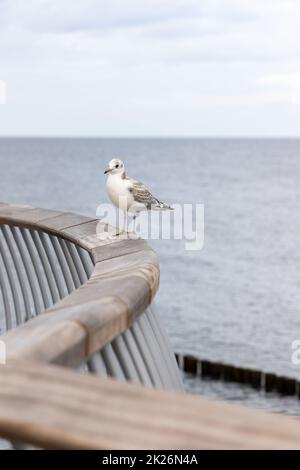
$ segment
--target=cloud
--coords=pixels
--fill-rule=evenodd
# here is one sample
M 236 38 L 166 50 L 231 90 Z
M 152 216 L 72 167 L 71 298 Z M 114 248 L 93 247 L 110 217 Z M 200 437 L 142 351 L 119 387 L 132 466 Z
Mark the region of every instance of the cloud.
M 0 104 L 5 104 L 6 102 L 6 83 L 2 80 L 0 80 Z
M 281 74 L 276 74 L 264 76 L 259 78 L 256 82 L 261 85 L 280 86 L 281 85 L 291 87 L 299 87 L 300 85 L 300 73 L 292 73 L 288 74 L 284 73 L 279 73 Z
M 279 73 L 260 77 L 257 81 L 258 85 L 274 96 L 274 100 L 286 102 L 296 105 L 300 105 L 300 73 Z
M 202 61 L 277 60 L 283 57 L 296 57 L 299 53 L 299 38 L 300 6 L 292 0 L 266 0 L 262 2 L 255 0 L 247 3 L 243 0 L 180 0 L 152 0 L 148 2 L 142 2 L 135 0 L 84 0 L 55 2 L 48 0 L 2 0 L 1 15 L 5 20 L 0 35 L 2 53 L 8 56 L 11 50 L 19 56 L 40 55 L 41 61 L 52 56 L 50 49 L 57 55 L 70 53 L 70 60 L 74 54 L 82 54 L 81 60 L 95 58 L 105 55 L 110 56 L 112 62 L 120 57 L 127 58 L 130 64 L 135 57 L 144 62 L 153 60 L 171 62 Z M 143 54 L 138 53 L 143 48 Z
M 22 24 L 26 27 L 37 31 L 52 32 L 66 32 L 75 31 L 98 30 L 109 28 L 123 28 L 134 27 L 166 20 L 177 16 L 181 17 L 193 13 L 197 8 L 197 3 L 193 0 L 174 0 L 171 2 L 168 0 L 152 0 L 148 2 L 141 2 L 138 0 L 110 0 L 109 2 L 105 0 L 78 0 L 75 2 L 71 0 L 63 0 L 59 2 L 54 2 L 51 0 L 29 0 L 25 2 L 22 0 L 12 0 L 8 2 L 4 0 L 5 8 L 9 15 L 12 21 Z
M 190 125 L 191 133 L 195 133 L 204 113 L 212 127 L 218 103 L 240 133 L 242 125 L 248 129 L 247 123 L 242 122 L 236 108 L 256 108 L 263 121 L 262 131 L 272 124 L 268 114 L 268 107 L 274 104 L 280 108 L 293 103 L 291 99 L 300 70 L 298 63 L 300 39 L 300 5 L 298 0 L 201 0 L 151 0 L 144 2 L 137 0 L 59 0 L 0 0 L 0 32 L 1 78 L 7 82 L 9 91 L 7 106 L 0 108 L 8 113 L 0 132 L 22 132 L 22 126 L 33 133 L 43 125 L 44 133 L 57 131 L 57 116 L 65 116 L 60 131 L 64 133 L 80 132 L 79 121 L 83 133 L 102 133 L 101 122 L 113 134 L 124 125 L 124 133 L 135 134 L 145 120 L 144 134 L 155 128 L 157 133 L 169 133 L 174 120 L 178 119 L 175 132 L 180 131 L 180 116 L 185 113 L 185 129 Z M 88 113 L 91 119 L 81 121 L 76 116 Z M 296 117 L 292 115 L 284 118 L 287 124 Z M 44 108 L 48 111 L 41 121 L 40 114 Z M 150 115 L 155 121 L 149 126 Z M 220 127 L 215 132 L 222 133 Z

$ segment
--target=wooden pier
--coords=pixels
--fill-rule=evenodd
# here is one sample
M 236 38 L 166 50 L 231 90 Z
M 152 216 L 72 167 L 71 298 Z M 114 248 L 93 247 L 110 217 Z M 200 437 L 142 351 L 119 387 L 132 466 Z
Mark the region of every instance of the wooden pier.
M 149 309 L 159 285 L 159 265 L 157 256 L 144 240 L 101 240 L 96 236 L 97 220 L 72 214 L 0 203 L 0 278 L 6 332 L 0 337 L 7 349 L 6 365 L 0 365 L 0 436 L 11 441 L 43 448 L 68 449 L 300 449 L 300 423 L 298 419 L 261 412 L 183 394 L 174 356 L 170 351 L 157 319 Z
M 32 444 L 42 448 L 67 449 L 300 449 L 300 423 L 298 419 L 256 411 L 241 407 L 172 392 L 146 388 L 141 386 L 88 375 L 79 374 L 61 367 L 19 361 L 0 369 L 0 435 L 9 439 Z

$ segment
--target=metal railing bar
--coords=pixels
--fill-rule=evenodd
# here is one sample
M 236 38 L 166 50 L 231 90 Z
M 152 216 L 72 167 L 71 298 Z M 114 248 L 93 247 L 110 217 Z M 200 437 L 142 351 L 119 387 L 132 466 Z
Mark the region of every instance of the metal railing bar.
M 115 338 L 111 344 L 118 358 L 121 367 L 127 380 L 129 380 L 135 383 L 140 383 L 140 379 L 134 363 L 124 341 L 122 335 Z
M 88 277 L 84 268 L 83 265 L 82 261 L 73 243 L 67 243 L 67 247 L 71 256 L 73 263 L 78 275 L 80 282 L 81 285 L 85 283 L 88 279 Z
M 35 309 L 35 314 L 39 314 L 43 309 L 41 302 L 40 294 L 38 286 L 38 282 L 33 268 L 33 264 L 24 241 L 22 234 L 18 228 L 12 226 L 11 231 L 20 254 L 25 271 L 27 275 L 27 280 L 30 287 L 34 305 Z
M 69 293 L 70 293 L 75 290 L 75 286 L 73 280 L 70 270 L 70 269 L 63 251 L 61 246 L 56 236 L 50 236 L 50 240 L 53 246 L 53 248 L 59 261 L 61 268 L 65 281 Z
M 9 280 L 7 274 L 1 252 L 0 255 L 0 284 L 5 315 L 5 330 L 8 330 L 12 328 L 12 324 L 13 312 L 12 307 L 8 293 L 11 288 Z
M 90 358 L 87 362 L 87 365 L 90 372 L 96 373 L 102 377 L 107 377 L 108 373 L 103 359 L 100 352 L 95 352 Z
M 163 360 L 159 353 L 158 346 L 150 326 L 147 318 L 145 312 L 137 320 L 144 334 L 145 340 L 147 343 L 152 357 L 152 361 L 159 376 L 163 387 L 170 386 L 170 379 L 166 374 L 161 372 L 161 367 Z
M 158 373 L 156 367 L 153 362 L 152 358 L 152 354 L 147 341 L 146 340 L 144 333 L 140 325 L 136 319 L 130 328 L 136 343 L 139 349 L 141 356 L 148 371 L 153 387 L 163 388 L 163 384 L 159 374 Z
M 32 304 L 31 304 L 28 292 L 29 292 L 28 287 L 28 281 L 24 275 L 24 271 L 25 269 L 22 262 L 22 259 L 15 241 L 13 237 L 10 228 L 5 225 L 2 228 L 5 239 L 9 250 L 13 260 L 16 272 L 21 290 L 24 303 L 25 307 L 25 321 L 26 321 L 33 316 Z
M 63 252 L 68 264 L 73 280 L 76 289 L 82 285 L 79 278 L 76 268 L 75 268 L 73 260 L 70 253 L 68 249 L 68 245 L 64 239 L 58 238 L 58 240 L 61 246 Z
M 76 248 L 81 260 L 87 276 L 89 279 L 94 269 L 94 264 L 91 257 L 90 253 L 85 250 L 82 248 L 76 245 L 75 246 Z
M 169 374 L 173 386 L 182 390 L 182 384 L 179 371 L 175 357 L 171 350 L 168 346 L 166 340 L 166 335 L 163 334 L 162 328 L 156 314 L 152 310 L 149 306 L 146 312 L 147 318 L 151 326 L 154 335 L 161 351 L 162 356 L 165 360 L 165 364 Z
M 49 235 L 43 232 L 40 233 L 41 240 L 48 258 L 53 274 L 55 281 L 59 294 L 59 299 L 64 298 L 67 294 L 67 287 L 62 273 L 60 267 L 59 263 L 52 245 L 49 239 Z
M 52 300 L 52 304 L 57 303 L 60 299 L 59 293 L 57 288 L 51 267 L 47 254 L 41 240 L 40 236 L 40 232 L 35 230 L 29 230 L 32 236 L 44 269 L 48 283 L 49 288 L 51 295 Z
M 101 355 L 104 361 L 108 374 L 109 375 L 116 378 L 121 381 L 126 381 L 126 378 L 122 369 L 120 365 L 117 357 L 110 343 L 109 342 L 101 351 Z
M 134 363 L 137 370 L 140 378 L 140 382 L 144 385 L 150 387 L 152 386 L 152 382 L 147 369 L 142 358 L 141 354 L 130 329 L 127 329 L 122 335 L 125 343 Z
M 9 250 L 4 237 L 3 231 L 3 227 L 4 226 L 0 227 L 0 232 L 2 235 L 0 243 L 0 250 L 4 264 L 8 279 L 13 300 L 15 313 L 16 323 L 20 325 L 23 321 L 23 309 L 22 309 L 17 289 L 15 287 L 15 278 L 12 271 L 11 267 L 12 259 L 13 258 L 9 259 Z
M 44 308 L 46 309 L 51 306 L 51 303 L 49 295 L 49 287 L 44 279 L 47 279 L 45 271 L 38 252 L 32 237 L 32 233 L 28 229 L 20 228 L 22 234 L 34 268 L 39 286 L 41 294 L 43 300 Z

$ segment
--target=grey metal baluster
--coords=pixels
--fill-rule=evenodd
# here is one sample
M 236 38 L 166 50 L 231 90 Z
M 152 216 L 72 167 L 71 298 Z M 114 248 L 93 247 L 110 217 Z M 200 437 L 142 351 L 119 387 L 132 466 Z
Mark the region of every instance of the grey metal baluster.
M 69 267 L 62 249 L 57 237 L 53 236 L 50 236 L 50 240 L 55 251 L 61 267 L 64 277 L 69 294 L 70 293 L 75 290 L 75 287 L 73 279 Z
M 13 299 L 15 314 L 16 321 L 17 325 L 21 324 L 23 321 L 23 312 L 20 301 L 18 292 L 16 286 L 16 279 L 12 271 L 12 260 L 9 254 L 9 250 L 5 240 L 5 245 L 3 238 L 0 242 L 0 250 L 4 264 L 8 279 Z M 4 238 L 3 230 L 3 225 L 0 230 Z
M 125 376 L 127 379 L 135 383 L 140 383 L 140 379 L 134 363 L 129 352 L 122 336 L 122 334 L 113 340 L 111 344 L 117 356 Z
M 28 281 L 24 273 L 24 267 L 22 261 L 21 256 L 18 250 L 18 248 L 13 238 L 11 231 L 8 226 L 4 225 L 2 228 L 5 239 L 14 263 L 15 268 L 21 289 L 22 295 L 24 301 L 25 309 L 25 317 L 26 321 L 31 318 L 33 313 L 29 295 L 28 285 Z
M 86 250 L 76 245 L 76 248 L 81 260 L 87 276 L 89 279 L 94 269 L 94 264 L 91 257 L 90 253 Z
M 152 305 L 147 308 L 146 314 L 148 319 L 152 326 L 153 331 L 161 349 L 162 353 L 166 359 L 166 363 L 171 375 L 173 383 L 176 389 L 183 391 L 183 386 L 181 377 L 177 362 L 171 346 L 169 343 L 168 337 L 164 330 L 163 326 L 161 324 L 157 315 L 153 310 L 153 306 Z
M 170 381 L 170 385 L 177 389 L 178 385 L 177 380 L 174 371 L 174 365 L 171 361 L 170 354 L 165 345 L 160 332 L 160 328 L 156 325 L 152 317 L 150 309 L 148 308 L 145 313 L 147 319 L 152 332 L 157 344 L 157 348 L 160 352 L 161 358 L 161 364 L 165 366 L 166 372 L 165 376 L 168 376 Z
M 88 279 L 88 277 L 83 266 L 83 264 L 79 255 L 74 245 L 74 244 L 69 242 L 68 244 L 67 242 L 67 247 L 71 256 L 73 263 L 78 274 L 79 279 L 82 286 Z
M 157 371 L 160 376 L 163 386 L 168 388 L 172 388 L 172 381 L 169 376 L 167 367 L 166 367 L 164 359 L 162 356 L 148 319 L 145 313 L 139 317 L 137 321 L 138 321 L 141 327 L 145 334 L 146 339 L 148 343 L 150 351 L 151 351 L 153 360 L 156 367 Z
M 74 284 L 76 288 L 80 287 L 82 285 L 79 278 L 76 268 L 75 268 L 73 260 L 69 251 L 68 248 L 66 241 L 60 238 L 58 238 L 58 240 L 61 246 L 63 252 L 66 259 L 71 272 Z
M 144 385 L 150 387 L 152 386 L 152 382 L 148 371 L 144 363 L 143 359 L 130 329 L 127 329 L 122 335 L 123 338 L 128 350 L 131 355 L 132 359 L 135 364 L 136 369 L 138 372 L 140 378 L 140 382 Z
M 3 302 L 5 315 L 5 330 L 8 330 L 12 328 L 12 324 L 13 312 L 12 307 L 8 293 L 10 288 L 9 283 L 9 281 L 7 277 L 7 274 L 1 253 L 0 254 L 0 285 L 2 293 Z
M 162 381 L 154 363 L 151 350 L 150 350 L 147 339 L 137 319 L 131 326 L 130 328 L 145 365 L 148 371 L 152 383 L 154 387 L 160 388 L 164 387 Z
M 95 352 L 90 358 L 87 362 L 87 364 L 89 371 L 97 374 L 102 377 L 107 377 L 107 370 L 103 359 L 100 352 Z
M 116 378 L 121 381 L 126 381 L 126 378 L 122 369 L 120 365 L 117 357 L 111 345 L 112 344 L 107 344 L 101 351 L 101 355 L 104 361 L 107 371 L 109 375 Z
M 29 284 L 34 304 L 35 310 L 35 314 L 39 314 L 43 309 L 41 302 L 40 294 L 38 286 L 38 282 L 34 271 L 32 262 L 27 249 L 21 233 L 19 229 L 15 227 L 11 227 L 11 231 L 19 251 L 25 271 L 27 275 L 28 284 Z
M 39 232 L 35 230 L 30 230 L 31 234 L 38 252 L 47 278 L 48 284 L 52 299 L 52 304 L 58 302 L 60 299 L 59 293 L 55 281 L 47 254 L 42 243 Z
M 68 293 L 66 283 L 61 271 L 60 266 L 58 261 L 54 250 L 49 239 L 49 235 L 41 231 L 40 236 L 41 240 L 49 261 L 54 277 L 55 281 L 59 294 L 60 299 L 64 298 Z
M 46 281 L 47 277 L 41 260 L 37 248 L 35 245 L 32 237 L 32 233 L 28 229 L 20 228 L 21 232 L 23 236 L 24 241 L 26 245 L 35 271 L 44 305 L 45 309 L 49 308 L 52 304 L 49 294 L 50 294 L 49 290 L 49 286 Z

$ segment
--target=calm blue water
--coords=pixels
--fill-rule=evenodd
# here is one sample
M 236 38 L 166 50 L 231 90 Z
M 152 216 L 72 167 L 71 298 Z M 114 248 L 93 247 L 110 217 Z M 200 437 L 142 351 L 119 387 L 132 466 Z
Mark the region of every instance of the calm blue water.
M 178 352 L 190 352 L 201 357 L 275 372 L 300 378 L 300 367 L 291 364 L 291 342 L 300 338 L 300 153 L 300 140 L 239 140 L 189 139 L 185 140 L 139 139 L 0 139 L 0 200 L 78 212 L 94 216 L 97 205 L 106 200 L 104 167 L 111 158 L 118 157 L 125 161 L 129 175 L 144 181 L 156 196 L 169 203 L 192 203 L 201 202 L 205 204 L 205 243 L 202 252 L 186 252 L 181 241 L 157 241 L 152 243 L 161 258 L 161 288 L 157 300 L 159 310 L 174 347 Z

